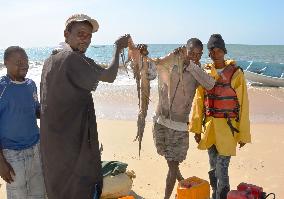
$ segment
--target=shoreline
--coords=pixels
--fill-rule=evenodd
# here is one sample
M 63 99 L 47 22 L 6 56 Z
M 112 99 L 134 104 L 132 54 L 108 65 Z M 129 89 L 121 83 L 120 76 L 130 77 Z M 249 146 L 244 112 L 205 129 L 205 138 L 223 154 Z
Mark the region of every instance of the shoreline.
M 96 113 L 98 119 L 117 120 L 127 120 L 136 121 L 138 112 L 138 101 L 136 87 L 135 85 L 124 85 L 100 84 L 95 92 L 93 92 L 93 97 Z M 248 86 L 249 103 L 250 115 L 250 119 L 252 124 L 268 123 L 275 123 L 280 124 L 284 123 L 284 88 L 257 87 L 253 86 Z M 147 115 L 146 121 L 152 121 L 158 102 L 158 90 L 157 86 L 154 81 L 151 85 L 151 89 L 150 100 Z

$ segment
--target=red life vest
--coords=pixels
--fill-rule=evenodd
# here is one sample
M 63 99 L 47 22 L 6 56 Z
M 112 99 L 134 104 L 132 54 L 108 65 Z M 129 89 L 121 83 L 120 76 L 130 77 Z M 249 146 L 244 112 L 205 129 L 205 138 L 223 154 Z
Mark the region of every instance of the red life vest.
M 216 118 L 236 118 L 237 122 L 239 118 L 239 104 L 237 96 L 235 91 L 231 86 L 231 81 L 233 74 L 240 68 L 234 65 L 229 65 L 222 71 L 219 78 L 216 82 L 215 86 L 210 90 L 205 90 L 204 102 L 205 112 L 205 116 L 212 116 Z

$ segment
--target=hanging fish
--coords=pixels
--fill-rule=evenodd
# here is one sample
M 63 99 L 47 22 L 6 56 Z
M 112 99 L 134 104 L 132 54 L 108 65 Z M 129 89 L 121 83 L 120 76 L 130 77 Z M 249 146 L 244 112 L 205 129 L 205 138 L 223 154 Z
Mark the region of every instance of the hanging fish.
M 133 72 L 134 78 L 136 81 L 138 100 L 139 111 L 137 121 L 137 134 L 134 140 L 134 141 L 138 140 L 139 144 L 139 157 L 140 159 L 141 145 L 144 131 L 145 127 L 145 121 L 147 114 L 148 107 L 150 99 L 149 100 L 150 92 L 150 81 L 148 78 L 148 70 L 150 62 L 147 56 L 148 54 L 147 45 L 143 44 L 137 45 L 137 48 L 134 44 L 131 38 L 129 39 L 128 50 L 128 60 L 131 61 L 131 67 Z

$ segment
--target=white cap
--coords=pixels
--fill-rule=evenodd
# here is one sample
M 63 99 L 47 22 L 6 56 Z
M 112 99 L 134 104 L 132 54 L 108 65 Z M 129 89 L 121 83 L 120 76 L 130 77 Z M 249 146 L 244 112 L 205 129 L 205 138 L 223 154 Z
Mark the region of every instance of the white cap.
M 84 14 L 75 14 L 71 16 L 67 19 L 67 20 L 65 24 L 65 27 L 67 27 L 70 23 L 75 21 L 77 22 L 88 21 L 93 27 L 93 31 L 92 31 L 93 33 L 98 31 L 99 26 L 98 22 L 94 19 L 93 19 L 90 17 Z

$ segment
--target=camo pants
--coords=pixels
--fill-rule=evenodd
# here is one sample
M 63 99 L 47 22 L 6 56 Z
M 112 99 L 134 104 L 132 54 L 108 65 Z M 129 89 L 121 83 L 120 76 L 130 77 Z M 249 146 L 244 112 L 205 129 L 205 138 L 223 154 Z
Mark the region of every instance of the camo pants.
M 215 145 L 214 145 L 208 149 L 209 159 L 210 167 L 210 171 L 215 171 L 215 175 L 217 182 L 217 187 L 215 187 L 216 195 L 216 199 L 219 199 L 221 193 L 223 189 L 227 188 L 230 189 L 229 178 L 228 173 L 228 169 L 231 157 L 232 156 L 225 156 L 219 155 Z M 212 188 L 214 192 L 214 187 L 212 187 Z
M 159 155 L 164 156 L 166 160 L 171 161 L 176 161 L 181 163 L 182 161 L 186 159 L 187 153 L 189 146 L 189 133 L 186 131 L 179 131 L 171 129 L 157 123 L 154 123 L 153 130 L 153 137 L 156 148 Z

